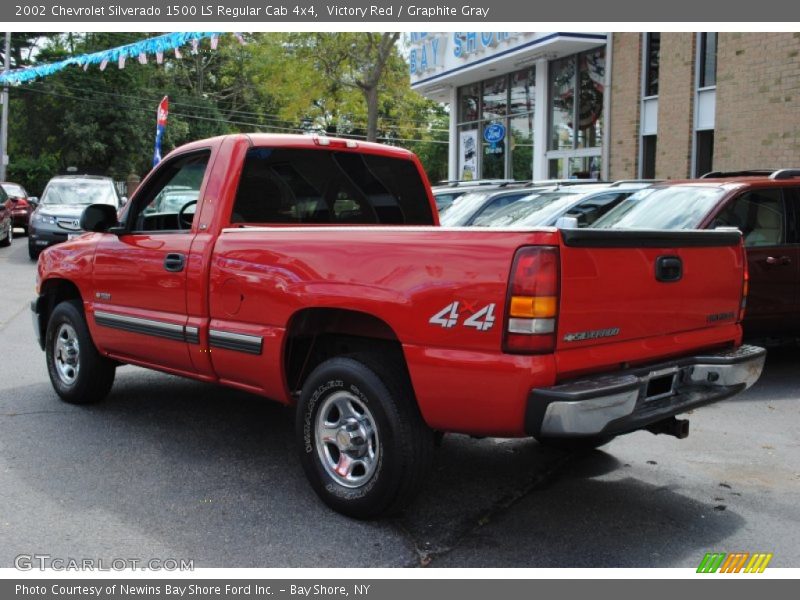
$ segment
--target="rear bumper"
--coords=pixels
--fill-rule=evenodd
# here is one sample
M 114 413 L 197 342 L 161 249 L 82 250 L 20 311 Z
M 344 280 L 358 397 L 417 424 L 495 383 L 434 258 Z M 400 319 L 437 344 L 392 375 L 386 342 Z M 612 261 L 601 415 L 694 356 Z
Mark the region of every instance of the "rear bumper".
M 534 389 L 529 394 L 525 418 L 525 432 L 534 436 L 561 438 L 602 435 L 616 435 L 634 431 L 694 408 L 721 400 L 743 391 L 753 385 L 761 375 L 766 355 L 764 348 L 746 345 L 732 351 L 692 356 L 612 374 L 578 379 L 551 387 Z

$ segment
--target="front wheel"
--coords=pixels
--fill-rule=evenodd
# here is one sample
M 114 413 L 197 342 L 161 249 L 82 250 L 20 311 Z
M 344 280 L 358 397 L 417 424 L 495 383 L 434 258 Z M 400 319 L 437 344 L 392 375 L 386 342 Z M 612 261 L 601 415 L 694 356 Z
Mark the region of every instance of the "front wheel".
M 29 258 L 32 260 L 37 260 L 41 252 L 39 249 L 37 249 L 29 240 L 28 245 L 28 250 Z
M 434 435 L 424 422 L 419 412 L 406 373 L 388 360 L 382 361 L 367 356 L 356 355 L 329 359 L 315 369 L 304 384 L 298 406 L 296 431 L 303 468 L 314 490 L 327 505 L 345 515 L 357 518 L 372 518 L 398 512 L 411 502 L 421 486 L 432 462 Z
M 48 371 L 51 382 L 55 390 L 62 400 L 75 404 L 87 404 L 97 402 L 105 398 L 113 384 L 116 366 L 114 362 L 99 354 L 90 336 L 80 301 L 72 300 L 57 304 L 49 319 L 45 341 L 45 348 Z

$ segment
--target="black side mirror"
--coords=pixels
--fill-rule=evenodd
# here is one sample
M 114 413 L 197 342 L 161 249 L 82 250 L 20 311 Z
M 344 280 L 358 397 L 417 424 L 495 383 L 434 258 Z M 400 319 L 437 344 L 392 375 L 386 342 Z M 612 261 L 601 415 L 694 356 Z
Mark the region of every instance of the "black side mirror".
M 34 207 L 38 206 L 39 198 L 37 197 L 32 196 L 27 198 L 28 203 Z
M 117 211 L 113 206 L 106 204 L 93 204 L 84 209 L 80 219 L 80 226 L 84 231 L 99 232 L 106 232 L 112 227 L 118 224 L 117 219 Z

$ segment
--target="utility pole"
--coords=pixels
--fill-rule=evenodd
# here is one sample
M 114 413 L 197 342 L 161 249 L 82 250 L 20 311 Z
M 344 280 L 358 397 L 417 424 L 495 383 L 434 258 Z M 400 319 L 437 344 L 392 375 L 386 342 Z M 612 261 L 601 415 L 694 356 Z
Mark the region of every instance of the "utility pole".
M 0 98 L 2 102 L 2 120 L 0 124 L 0 181 L 5 181 L 6 179 L 8 160 L 8 126 L 9 112 L 8 107 L 9 101 L 8 84 L 4 83 Z M 9 31 L 5 33 L 4 55 L 5 61 L 4 68 L 4 72 L 10 71 L 10 41 L 11 35 Z

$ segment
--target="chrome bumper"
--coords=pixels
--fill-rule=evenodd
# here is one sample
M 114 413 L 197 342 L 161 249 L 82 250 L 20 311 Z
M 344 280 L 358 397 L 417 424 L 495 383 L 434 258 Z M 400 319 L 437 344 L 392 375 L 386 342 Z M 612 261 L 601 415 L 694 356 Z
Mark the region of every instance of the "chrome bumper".
M 532 390 L 528 400 L 525 426 L 528 433 L 535 436 L 552 437 L 575 437 L 595 435 L 614 435 L 634 431 L 694 408 L 730 397 L 751 387 L 761 375 L 766 355 L 764 348 L 746 345 L 732 351 L 686 357 L 668 362 L 613 374 L 575 380 L 551 387 Z

